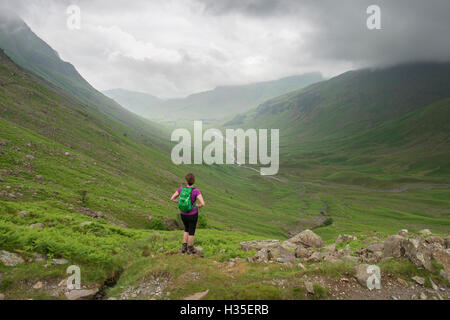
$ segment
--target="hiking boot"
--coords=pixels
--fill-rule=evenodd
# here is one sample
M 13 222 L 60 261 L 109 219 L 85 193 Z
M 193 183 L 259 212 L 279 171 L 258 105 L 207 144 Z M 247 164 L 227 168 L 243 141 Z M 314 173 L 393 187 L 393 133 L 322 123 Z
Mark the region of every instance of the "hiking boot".
M 183 243 L 181 251 L 182 254 L 185 254 L 188 250 L 188 248 L 187 243 Z
M 195 246 L 188 246 L 187 253 L 190 254 L 196 254 L 197 252 L 197 250 L 193 247 Z

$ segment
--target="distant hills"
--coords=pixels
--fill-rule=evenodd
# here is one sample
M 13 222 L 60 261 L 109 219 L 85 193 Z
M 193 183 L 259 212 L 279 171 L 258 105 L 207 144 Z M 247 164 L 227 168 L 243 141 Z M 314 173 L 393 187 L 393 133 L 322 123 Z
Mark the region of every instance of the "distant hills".
M 229 124 L 235 126 L 280 128 L 283 167 L 303 175 L 333 177 L 337 180 L 346 175 L 358 178 L 344 182 L 363 183 L 371 182 L 368 176 L 382 175 L 386 181 L 405 174 L 412 179 L 437 178 L 448 179 L 450 172 L 450 83 L 450 63 L 415 63 L 374 70 L 368 69 L 347 72 L 329 80 L 314 84 L 304 89 L 274 98 L 260 105 L 257 109 L 236 117 Z
M 217 87 L 213 90 L 203 92 L 190 95 L 184 98 L 162 100 L 151 95 L 119 89 L 104 91 L 105 94 L 113 99 L 129 110 L 146 118 L 156 120 L 216 120 L 228 117 L 250 110 L 265 101 L 288 92 L 303 88 L 313 83 L 319 82 L 324 80 L 320 73 L 315 72 L 301 75 L 292 76 L 272 81 L 261 82 L 244 85 L 228 86 Z

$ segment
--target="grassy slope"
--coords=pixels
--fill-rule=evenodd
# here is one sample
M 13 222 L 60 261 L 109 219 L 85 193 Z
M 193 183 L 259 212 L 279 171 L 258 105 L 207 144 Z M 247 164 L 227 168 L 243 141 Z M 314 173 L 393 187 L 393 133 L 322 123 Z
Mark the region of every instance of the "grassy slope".
M 240 241 L 258 238 L 285 238 L 290 227 L 305 227 L 319 215 L 325 204 L 333 225 L 314 229 L 329 242 L 339 233 L 390 233 L 405 227 L 415 231 L 425 227 L 444 235 L 449 229 L 449 190 L 420 190 L 395 193 L 312 186 L 297 179 L 300 174 L 320 180 L 350 182 L 348 173 L 344 169 L 350 165 L 341 162 L 341 157 L 348 156 L 344 137 L 301 145 L 299 149 L 311 158 L 284 164 L 282 169 L 291 182 L 280 183 L 241 168 L 200 166 L 176 167 L 171 164 L 167 132 L 156 133 L 153 125 L 142 120 L 133 129 L 128 126 L 134 122 L 118 120 L 119 114 L 105 116 L 106 108 L 81 101 L 70 94 L 24 72 L 0 54 L 0 140 L 6 141 L 6 146 L 1 146 L 0 165 L 0 246 L 31 258 L 34 252 L 46 253 L 51 257 L 64 257 L 81 266 L 85 283 L 98 283 L 125 269 L 119 286 L 110 293 L 116 295 L 128 285 L 149 274 L 166 271 L 186 289 L 173 291 L 173 298 L 210 286 L 214 298 L 302 298 L 304 292 L 280 290 L 269 284 L 254 285 L 278 276 L 293 281 L 301 271 L 280 271 L 277 265 L 266 276 L 258 265 L 229 274 L 217 270 L 211 259 L 224 260 L 231 257 L 250 255 L 237 249 Z M 176 216 L 175 207 L 166 201 L 187 170 L 195 170 L 208 205 L 202 212 L 211 228 L 198 230 L 198 244 L 205 248 L 206 260 L 185 260 L 181 257 L 167 254 L 179 247 L 180 232 L 155 231 L 163 227 L 162 216 Z M 430 156 L 441 150 L 445 156 L 448 101 L 441 99 L 425 109 L 407 110 L 396 118 L 379 125 L 368 128 L 353 140 L 363 145 L 377 137 L 384 146 L 389 146 L 389 138 L 396 135 L 400 138 L 410 136 L 409 128 L 413 124 L 431 123 L 424 131 L 434 130 L 427 141 L 432 141 Z M 43 267 L 44 262 L 20 265 L 16 268 L 0 267 L 3 278 L 0 290 L 10 297 L 49 297 L 36 291 L 26 292 L 25 285 L 41 279 L 60 281 L 65 275 L 65 266 Z M 379 185 L 383 171 L 390 186 L 391 174 L 382 166 L 373 166 L 367 160 L 354 166 L 362 181 L 375 174 L 375 185 Z M 205 279 L 190 282 L 182 279 L 182 267 L 186 264 L 205 275 Z M 421 181 L 443 181 L 432 176 L 440 171 L 426 172 L 413 161 L 411 172 L 417 167 L 416 175 L 424 175 Z M 80 214 L 85 209 L 105 212 L 106 219 L 93 219 Z M 44 229 L 29 229 L 29 224 L 44 223 Z M 321 130 L 331 134 L 337 128 L 322 126 Z M 260 122 L 277 121 L 282 118 L 271 116 Z M 25 209 L 30 213 L 23 218 L 17 214 Z M 298 157 L 299 151 L 293 148 L 287 151 Z M 443 147 L 437 148 L 434 141 L 441 141 Z M 332 176 L 338 171 L 343 172 L 342 177 Z M 147 218 L 150 214 L 156 218 L 151 223 Z M 291 131 L 293 140 L 299 127 Z M 87 198 L 83 200 L 81 193 L 87 191 Z M 133 228 L 119 227 L 122 222 Z M 433 124 L 442 120 L 442 128 Z M 319 137 L 305 130 L 313 139 Z M 217 253 L 222 249 L 228 250 L 225 254 Z M 306 167 L 310 171 L 297 173 Z M 81 222 L 93 222 L 82 227 Z
M 386 187 L 407 182 L 449 183 L 449 124 L 450 64 L 417 64 L 372 71 L 368 70 L 350 72 L 324 82 L 313 85 L 303 90 L 282 96 L 264 103 L 242 121 L 239 126 L 281 128 L 280 148 L 282 165 L 280 170 L 282 174 L 353 184 L 359 184 L 380 187 Z
M 1 232 L 0 247 L 20 253 L 28 259 L 36 252 L 44 253 L 50 257 L 64 257 L 83 267 L 86 282 L 101 282 L 143 255 L 143 248 L 167 245 L 172 249 L 179 246 L 179 232 L 167 232 L 171 239 L 169 243 L 153 229 L 165 228 L 162 216 L 177 217 L 175 206 L 167 200 L 175 188 L 181 184 L 186 171 L 193 168 L 172 166 L 166 145 L 145 143 L 121 133 L 122 124 L 72 97 L 61 90 L 25 72 L 0 52 L 0 136 L 2 141 L 0 163 L 0 226 Z M 257 238 L 261 235 L 281 238 L 285 237 L 285 227 L 300 221 L 295 212 L 295 194 L 287 187 L 279 187 L 272 197 L 273 187 L 270 182 L 248 172 L 233 168 L 194 167 L 200 179 L 198 186 L 209 203 L 202 215 L 207 218 L 207 224 L 217 230 L 203 230 L 199 244 L 204 246 L 207 255 L 225 248 L 230 256 L 244 255 L 236 246 L 240 241 Z M 43 268 L 43 263 L 30 263 L 15 268 L 0 267 L 4 280 L 1 289 L 11 297 L 23 297 L 23 283 L 35 279 L 51 279 L 64 274 L 64 267 Z M 86 210 L 105 213 L 105 219 L 93 219 L 82 214 Z M 282 211 L 273 211 L 267 204 L 278 202 Z M 44 229 L 30 229 L 29 224 L 44 223 Z M 23 218 L 17 214 L 24 209 L 29 213 Z M 133 228 L 124 230 L 123 223 Z M 89 220 L 92 225 L 80 226 Z M 234 233 L 229 230 L 243 231 L 247 233 Z M 148 215 L 155 217 L 150 223 Z M 87 197 L 81 196 L 85 190 Z
M 75 97 L 87 108 L 94 109 L 106 116 L 116 119 L 115 129 L 143 143 L 164 143 L 161 137 L 164 131 L 163 128 L 149 121 L 139 117 L 123 108 L 113 100 L 100 93 L 87 82 L 70 63 L 61 60 L 57 52 L 41 39 L 17 16 L 11 13 L 0 13 L 0 46 L 12 60 L 23 68 L 29 71 L 68 93 L 68 97 Z

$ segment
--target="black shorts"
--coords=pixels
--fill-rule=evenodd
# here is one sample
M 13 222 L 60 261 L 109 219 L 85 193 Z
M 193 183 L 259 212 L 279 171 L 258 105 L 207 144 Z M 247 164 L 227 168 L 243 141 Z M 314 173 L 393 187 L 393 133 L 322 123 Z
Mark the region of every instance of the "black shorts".
M 198 213 L 197 213 L 193 215 L 187 215 L 181 214 L 181 218 L 185 227 L 185 232 L 188 232 L 190 236 L 193 236 L 195 233 L 197 223 L 198 219 Z

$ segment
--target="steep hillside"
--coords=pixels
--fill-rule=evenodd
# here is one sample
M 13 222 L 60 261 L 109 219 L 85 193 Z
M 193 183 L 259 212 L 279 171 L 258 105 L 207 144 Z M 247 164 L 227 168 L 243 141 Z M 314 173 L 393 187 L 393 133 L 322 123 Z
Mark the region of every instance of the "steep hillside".
M 349 183 L 382 185 L 394 182 L 415 182 L 427 180 L 441 182 L 448 182 L 450 173 L 448 160 L 450 151 L 449 142 L 450 110 L 449 106 L 450 88 L 450 64 L 438 64 L 424 63 L 398 66 L 384 69 L 352 71 L 324 82 L 312 85 L 302 90 L 284 95 L 263 103 L 254 111 L 235 119 L 234 126 L 280 128 L 282 170 L 287 174 L 325 179 Z
M 57 52 L 35 34 L 26 24 L 26 23 L 13 13 L 9 12 L 0 12 L 0 46 L 11 59 L 18 65 L 49 82 L 57 87 L 62 89 L 74 96 L 89 108 L 95 109 L 104 114 L 117 120 L 117 124 L 122 126 L 123 133 L 128 135 L 143 142 L 147 142 L 152 141 L 161 143 L 161 139 L 164 129 L 144 119 L 139 117 L 125 109 L 111 99 L 105 96 L 90 85 L 78 72 L 72 64 L 61 60 Z
M 283 227 L 299 219 L 289 209 L 283 218 L 275 214 L 260 201 L 260 193 L 271 189 L 271 184 L 258 177 L 247 178 L 249 174 L 232 167 L 220 168 L 207 166 L 197 167 L 175 166 L 170 159 L 170 149 L 150 141 L 146 144 L 135 141 L 118 129 L 115 120 L 87 107 L 76 99 L 68 97 L 61 89 L 50 87 L 48 83 L 24 72 L 4 55 L 0 54 L 1 92 L 0 101 L 2 125 L 1 136 L 5 143 L 3 150 L 7 156 L 3 157 L 2 186 L 22 184 L 27 192 L 17 190 L 26 200 L 45 199 L 55 191 L 51 198 L 60 200 L 69 205 L 77 205 L 79 212 L 90 211 L 99 211 L 130 226 L 142 228 L 165 228 L 163 222 L 159 227 L 154 223 L 164 217 L 176 217 L 174 205 L 167 201 L 174 189 L 181 184 L 187 171 L 194 169 L 200 180 L 198 185 L 212 202 L 211 207 L 210 224 L 218 228 L 229 228 L 233 226 L 238 230 L 252 230 L 256 233 L 267 232 L 280 235 L 284 233 Z M 41 196 L 28 198 L 25 194 L 35 191 L 45 185 L 45 191 Z M 273 219 L 286 219 L 286 224 L 271 225 L 264 222 Z M 6 199 L 16 199 L 15 192 L 8 192 L 3 195 Z M 258 187 L 250 186 L 255 179 L 263 183 Z M 77 203 L 86 197 L 81 194 L 86 194 L 89 202 Z M 222 188 L 227 189 L 227 195 L 223 193 Z M 153 221 L 148 220 L 150 215 L 154 217 Z M 253 224 L 248 224 L 248 220 L 253 220 Z M 293 204 L 286 204 L 285 209 Z

